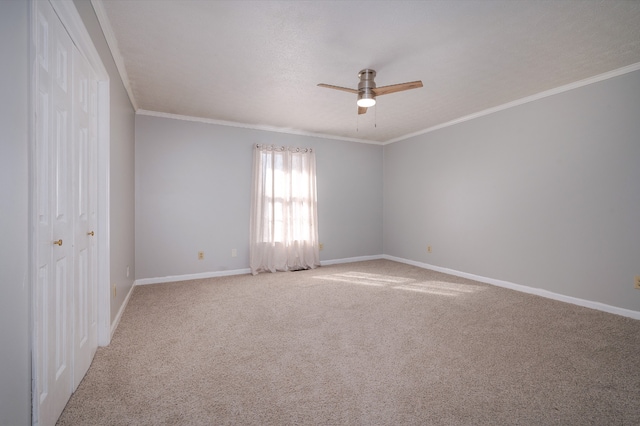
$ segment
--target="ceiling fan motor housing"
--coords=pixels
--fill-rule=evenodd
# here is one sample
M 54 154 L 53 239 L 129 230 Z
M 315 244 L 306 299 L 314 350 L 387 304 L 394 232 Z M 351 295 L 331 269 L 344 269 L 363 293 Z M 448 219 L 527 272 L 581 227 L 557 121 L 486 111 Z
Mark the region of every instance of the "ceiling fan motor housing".
M 358 75 L 360 79 L 358 86 L 358 91 L 361 93 L 369 93 L 373 96 L 372 89 L 376 88 L 376 83 L 375 85 L 374 79 L 376 75 L 376 71 L 369 69 L 365 69 L 360 71 Z
M 374 70 L 369 69 L 365 69 L 360 71 L 358 75 L 360 79 L 358 86 L 358 105 L 361 107 L 367 107 L 375 105 L 375 95 L 373 90 L 376 86 L 374 80 L 376 73 Z

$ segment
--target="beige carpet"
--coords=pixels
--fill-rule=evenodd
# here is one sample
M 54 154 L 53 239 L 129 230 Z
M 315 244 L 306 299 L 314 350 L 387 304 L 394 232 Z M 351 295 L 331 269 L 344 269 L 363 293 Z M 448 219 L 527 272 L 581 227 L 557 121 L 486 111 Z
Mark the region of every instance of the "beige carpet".
M 384 260 L 321 267 L 311 271 L 236 276 L 136 287 L 110 346 L 99 349 L 89 371 L 58 421 L 60 425 L 208 425 L 231 424 L 272 425 L 398 425 L 402 424 L 441 425 L 636 425 L 640 424 L 640 321 L 592 310 Z

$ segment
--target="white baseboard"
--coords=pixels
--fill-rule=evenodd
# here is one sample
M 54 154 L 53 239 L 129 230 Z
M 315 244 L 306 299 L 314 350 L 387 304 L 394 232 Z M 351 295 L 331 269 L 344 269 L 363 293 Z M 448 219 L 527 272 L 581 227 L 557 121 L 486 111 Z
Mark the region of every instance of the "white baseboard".
M 556 293 L 547 290 L 520 285 L 505 281 L 484 277 L 437 266 L 415 261 L 387 255 L 383 255 L 381 258 L 411 265 L 448 274 L 489 284 L 539 296 L 572 304 L 627 317 L 640 320 L 640 312 L 613 306 L 598 302 L 577 298 Z
M 243 269 L 210 272 L 172 276 L 139 279 L 134 282 L 134 285 L 143 285 L 173 282 L 201 279 L 234 275 L 248 274 L 252 271 L 248 268 Z
M 384 255 L 373 255 L 371 256 L 352 257 L 350 258 L 336 259 L 321 261 L 321 266 L 326 266 L 335 264 L 350 263 L 362 261 L 375 260 L 384 258 Z
M 210 272 L 172 276 L 136 279 L 133 286 L 163 283 L 183 281 L 235 275 L 250 274 L 252 270 L 249 268 L 242 269 Z M 383 258 L 382 255 L 376 255 L 372 256 L 365 256 L 321 261 L 321 266 L 345 263 L 351 263 L 361 261 L 374 260 Z
M 133 292 L 135 286 L 135 282 L 130 288 L 130 289 L 125 298 L 114 320 L 111 325 L 110 336 L 110 340 L 112 338 L 124 312 L 127 305 Z
M 388 255 L 373 255 L 321 261 L 321 266 L 381 259 L 386 259 L 448 274 L 496 286 L 510 289 L 572 304 L 640 320 L 640 312 L 613 306 L 598 302 L 567 296 L 538 288 L 530 287 L 501 280 L 494 279 L 415 261 Z M 134 286 L 208 278 L 234 275 L 247 274 L 251 273 L 250 268 L 242 269 L 163 277 L 139 279 L 134 282 Z M 130 296 L 130 291 L 117 316 L 112 327 L 112 335 Z

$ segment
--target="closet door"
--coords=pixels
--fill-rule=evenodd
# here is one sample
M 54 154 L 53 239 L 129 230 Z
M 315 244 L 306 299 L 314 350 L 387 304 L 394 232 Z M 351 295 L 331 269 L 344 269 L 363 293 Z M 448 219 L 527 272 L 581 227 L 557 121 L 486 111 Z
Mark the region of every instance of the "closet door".
M 73 332 L 74 391 L 87 372 L 97 348 L 97 261 L 96 257 L 97 189 L 97 80 L 90 66 L 74 45 L 73 54 L 73 130 L 74 134 L 73 177 L 74 246 L 73 250 L 74 264 L 74 322 Z
M 33 356 L 34 394 L 34 423 L 41 425 L 54 425 L 71 395 L 87 372 L 97 348 L 97 214 L 97 79 L 90 65 L 74 44 L 48 1 L 36 1 L 33 27 L 36 53 L 34 97 L 35 121 L 35 236 L 36 247 L 35 272 L 36 281 L 33 293 L 34 321 Z
M 34 359 L 35 389 L 34 404 L 39 424 L 54 424 L 71 395 L 73 375 L 72 332 L 73 323 L 72 296 L 73 272 L 74 268 L 73 250 L 72 175 L 72 101 L 71 64 L 73 44 L 48 2 L 37 2 L 35 29 L 36 42 L 36 81 L 35 86 L 36 144 L 35 162 L 36 176 L 36 282 L 34 294 L 35 318 Z

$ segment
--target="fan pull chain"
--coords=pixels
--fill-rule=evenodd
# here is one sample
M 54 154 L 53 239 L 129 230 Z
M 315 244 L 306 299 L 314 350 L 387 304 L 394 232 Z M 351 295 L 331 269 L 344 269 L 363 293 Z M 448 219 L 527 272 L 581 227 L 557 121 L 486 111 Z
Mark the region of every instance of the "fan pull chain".
M 374 109 L 374 128 L 377 128 L 377 106 L 375 106 Z

